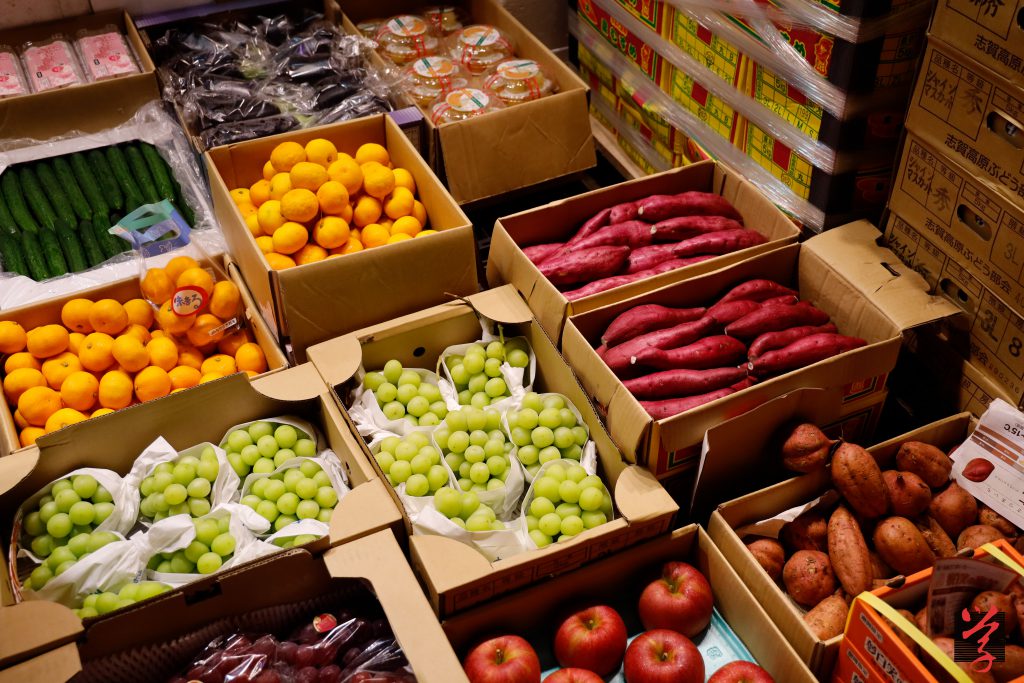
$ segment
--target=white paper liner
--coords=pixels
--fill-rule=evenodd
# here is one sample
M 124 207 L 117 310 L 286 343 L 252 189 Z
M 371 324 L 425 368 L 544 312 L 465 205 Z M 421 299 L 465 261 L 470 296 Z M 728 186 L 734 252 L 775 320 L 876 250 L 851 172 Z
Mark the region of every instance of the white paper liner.
M 361 364 L 355 376 L 358 385 L 353 394 L 353 401 L 348 410 L 359 433 L 370 446 L 392 435 L 405 436 L 416 431 L 428 433 L 434 429 L 436 425 L 422 426 L 413 426 L 406 419 L 389 420 L 383 413 L 372 391 L 367 390 L 363 385 L 363 379 L 367 373 Z M 438 386 L 438 375 L 430 370 L 418 368 L 403 368 L 403 372 L 408 371 L 416 372 L 427 383 Z M 442 391 L 441 400 L 446 400 Z
M 288 525 L 279 531 L 276 532 L 261 541 L 272 546 L 275 552 L 281 549 L 273 543 L 274 541 L 284 538 L 293 538 L 302 535 L 311 535 L 321 538 L 328 535 L 329 531 L 329 525 L 318 520 L 314 519 L 302 519 Z

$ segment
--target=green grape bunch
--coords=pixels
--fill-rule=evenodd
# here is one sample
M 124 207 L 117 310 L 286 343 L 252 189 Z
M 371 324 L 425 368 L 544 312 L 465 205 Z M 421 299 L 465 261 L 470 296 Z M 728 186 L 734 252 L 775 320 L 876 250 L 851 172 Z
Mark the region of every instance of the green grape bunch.
M 425 381 L 418 371 L 403 368 L 400 361 L 392 359 L 385 364 L 382 370 L 367 373 L 363 381 L 364 388 L 372 393 L 386 419 L 392 421 L 404 420 L 414 427 L 421 426 L 425 427 L 438 425 L 448 412 L 439 388 L 436 384 Z
M 390 485 L 394 487 L 404 483 L 406 495 L 420 497 L 434 494 L 438 489 L 449 484 L 449 472 L 441 462 L 441 454 L 436 447 L 432 445 L 428 436 L 422 432 L 413 432 L 403 438 L 395 436 L 388 437 L 382 440 L 379 450 L 374 457 Z
M 209 513 L 212 507 L 213 486 L 220 473 L 220 461 L 214 447 L 207 443 L 201 450 L 199 456 L 184 454 L 173 460 L 160 463 L 140 483 L 140 516 L 155 523 L 171 516 L 186 514 L 194 518 L 202 517 Z
M 526 368 L 529 364 L 528 347 L 523 339 L 515 338 L 504 341 L 493 341 L 485 345 L 481 343 L 470 344 L 462 355 L 452 354 L 443 359 L 458 396 L 458 401 L 460 405 L 481 409 L 512 396 L 501 370 L 502 363 L 506 362 L 513 368 Z
M 200 574 L 212 574 L 233 557 L 237 540 L 230 530 L 231 515 L 224 515 L 216 518 L 208 517 L 193 519 L 195 538 L 187 547 L 172 552 L 155 554 L 147 564 L 147 568 L 159 573 Z
M 613 514 L 612 497 L 598 475 L 589 475 L 580 464 L 569 460 L 556 460 L 545 468 L 533 483 L 533 497 L 526 509 L 526 519 L 529 536 L 538 548 L 543 548 L 556 541 L 563 542 L 569 540 L 585 530 L 597 527 L 611 519 Z
M 22 585 L 25 589 L 37 591 L 43 588 L 48 582 L 64 573 L 80 560 L 109 544 L 123 539 L 117 534 L 110 531 L 80 532 L 66 539 L 64 544 L 54 547 L 41 564 L 33 569 L 28 578 L 23 581 Z
M 252 473 L 263 474 L 272 472 L 285 462 L 296 457 L 315 457 L 317 453 L 316 443 L 312 436 L 289 424 L 276 423 L 271 420 L 254 422 L 246 427 L 233 430 L 227 434 L 221 445 L 227 454 L 228 462 L 242 480 Z
M 306 459 L 299 464 L 265 477 L 254 478 L 240 502 L 254 511 L 272 524 L 274 531 L 279 531 L 290 524 L 303 519 L 315 519 L 328 524 L 339 499 L 339 495 L 326 472 L 318 462 L 312 459 Z
M 504 522 L 498 520 L 493 509 L 489 506 L 481 502 L 475 492 L 471 491 L 466 492 L 446 486 L 441 488 L 434 494 L 433 501 L 436 510 L 458 526 L 469 531 L 499 531 L 507 528 Z
M 509 410 L 506 415 L 511 441 L 518 447 L 517 456 L 531 477 L 536 476 L 542 465 L 550 461 L 562 459 L 580 462 L 582 451 L 590 436 L 586 425 L 581 424 L 565 398 L 557 394 L 540 395 L 530 391 L 524 397 L 521 407 L 517 410 Z
M 82 607 L 74 610 L 75 614 L 82 620 L 107 614 L 172 590 L 170 585 L 154 581 L 143 581 L 138 583 L 126 583 L 117 590 L 94 593 L 85 597 Z
M 112 494 L 90 474 L 79 474 L 60 479 L 52 483 L 35 504 L 35 508 L 25 514 L 21 523 L 21 546 L 29 549 L 39 558 L 48 558 L 55 549 L 67 545 L 71 538 L 95 531 L 115 510 Z
M 501 428 L 501 417 L 497 410 L 466 407 L 449 413 L 443 424 L 435 430 L 433 437 L 447 463 L 458 478 L 458 487 L 464 491 L 481 492 L 506 489 L 506 482 L 512 470 L 511 454 L 514 448 Z

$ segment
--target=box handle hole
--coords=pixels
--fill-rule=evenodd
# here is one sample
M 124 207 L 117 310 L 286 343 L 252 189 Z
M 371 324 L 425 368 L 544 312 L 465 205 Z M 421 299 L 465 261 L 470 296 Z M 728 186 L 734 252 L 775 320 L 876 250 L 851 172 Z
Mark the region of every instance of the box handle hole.
M 956 214 L 959 220 L 971 230 L 987 241 L 991 241 L 992 235 L 991 227 L 984 219 L 971 209 L 965 205 L 962 204 L 958 206 Z
M 988 114 L 987 125 L 991 131 L 1017 149 L 1024 149 L 1024 132 L 1021 125 L 1001 113 L 996 111 L 993 111 Z
M 1018 11 L 1017 18 L 1017 24 L 1019 28 L 1024 29 L 1024 6 Z
M 426 351 L 427 350 L 423 347 L 417 347 L 413 352 L 413 356 L 418 358 L 424 355 Z
M 222 591 L 219 582 L 215 582 L 207 588 L 186 593 L 184 597 L 187 605 L 192 605 L 221 595 Z

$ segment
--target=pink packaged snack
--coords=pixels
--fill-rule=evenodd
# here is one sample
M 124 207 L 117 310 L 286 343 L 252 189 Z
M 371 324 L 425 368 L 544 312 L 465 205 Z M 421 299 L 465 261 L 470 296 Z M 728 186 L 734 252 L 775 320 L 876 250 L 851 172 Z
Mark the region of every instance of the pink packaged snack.
M 22 46 L 22 59 L 33 92 L 42 92 L 58 88 L 81 84 L 85 82 L 80 65 L 69 42 L 59 35 L 45 41 L 36 43 L 28 42 Z
M 133 73 L 138 73 L 140 70 L 134 58 L 130 47 L 122 34 L 113 26 L 107 26 L 95 32 L 79 31 L 75 45 L 89 81 L 98 81 Z
M 0 99 L 15 96 L 29 94 L 29 88 L 23 75 L 21 66 L 17 56 L 9 46 L 0 46 Z

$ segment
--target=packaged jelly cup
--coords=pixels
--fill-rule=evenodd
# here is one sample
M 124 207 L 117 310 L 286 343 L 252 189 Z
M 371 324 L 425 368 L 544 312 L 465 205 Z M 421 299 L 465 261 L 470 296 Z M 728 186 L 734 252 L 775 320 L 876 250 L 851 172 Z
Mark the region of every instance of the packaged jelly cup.
M 438 32 L 446 36 L 463 28 L 463 24 L 460 10 L 456 7 L 451 5 L 444 5 L 425 8 L 423 12 L 425 17 L 429 23 L 431 23 Z
M 404 76 L 407 80 L 407 91 L 415 102 L 421 106 L 426 107 L 443 95 L 455 90 L 467 87 L 469 83 L 467 76 L 460 66 L 450 58 L 445 56 L 429 56 L 416 60 L 406 67 Z
M 431 107 L 431 120 L 437 125 L 465 120 L 497 110 L 506 108 L 495 93 L 475 88 L 460 88 L 440 97 Z
M 497 28 L 489 25 L 478 24 L 467 27 L 453 34 L 450 40 L 450 55 L 471 74 L 478 75 L 489 73 L 501 62 L 514 56 L 515 50 L 511 40 Z
M 498 64 L 494 72 L 485 81 L 485 87 L 495 93 L 507 106 L 534 100 L 556 92 L 558 88 L 557 84 L 538 62 L 529 59 L 513 58 Z
M 59 88 L 82 84 L 86 82 L 81 67 L 70 43 L 62 36 L 58 34 L 45 41 L 37 42 L 26 42 L 22 47 L 21 54 L 24 66 L 33 92 L 42 92 Z
M 400 66 L 403 66 L 418 58 L 439 54 L 442 46 L 440 38 L 432 26 L 423 17 L 412 15 L 400 15 L 392 18 L 383 23 L 378 30 L 376 38 L 381 54 Z

